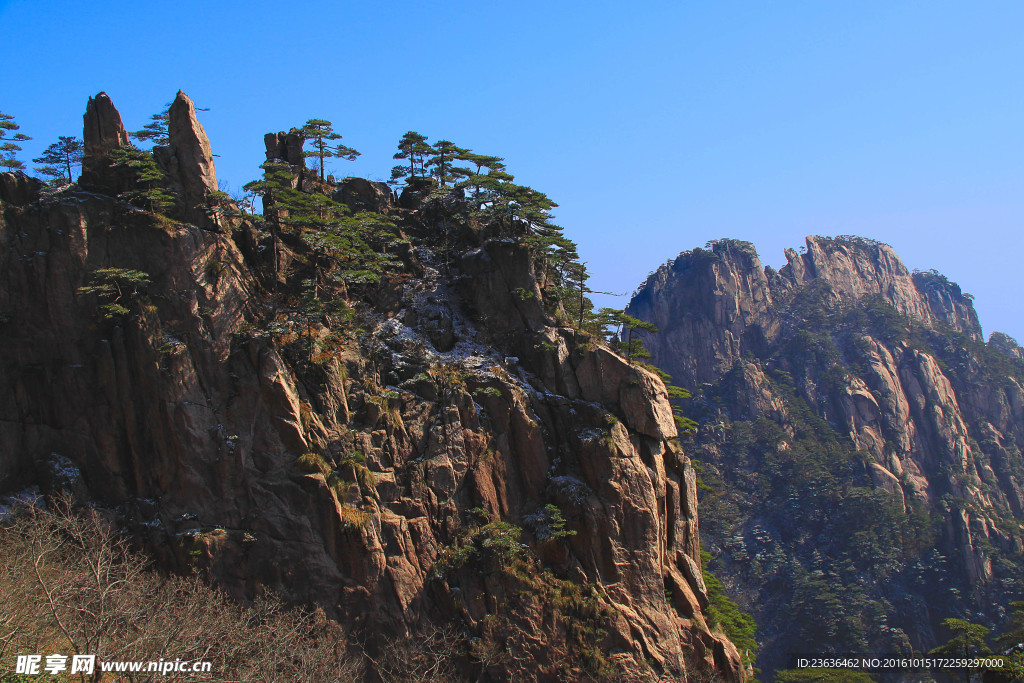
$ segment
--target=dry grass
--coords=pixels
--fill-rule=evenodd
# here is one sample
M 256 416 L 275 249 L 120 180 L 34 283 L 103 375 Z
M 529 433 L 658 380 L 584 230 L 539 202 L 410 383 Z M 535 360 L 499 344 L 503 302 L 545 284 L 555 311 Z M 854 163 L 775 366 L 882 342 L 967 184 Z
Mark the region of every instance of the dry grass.
M 52 511 L 30 509 L 0 521 L 0 635 L 0 671 L 12 672 L 17 654 L 81 653 L 98 655 L 98 659 L 150 661 L 169 659 L 212 661 L 211 681 L 351 681 L 363 678 L 362 656 L 350 654 L 339 627 L 317 612 L 288 609 L 275 598 L 262 598 L 250 607 L 242 607 L 195 577 L 165 576 L 149 568 L 145 558 L 133 552 L 105 519 L 92 510 L 73 513 L 65 500 Z M 94 676 L 75 675 L 70 681 L 146 681 L 147 677 L 108 674 L 101 679 L 99 672 Z M 195 675 L 169 674 L 159 680 L 197 680 Z

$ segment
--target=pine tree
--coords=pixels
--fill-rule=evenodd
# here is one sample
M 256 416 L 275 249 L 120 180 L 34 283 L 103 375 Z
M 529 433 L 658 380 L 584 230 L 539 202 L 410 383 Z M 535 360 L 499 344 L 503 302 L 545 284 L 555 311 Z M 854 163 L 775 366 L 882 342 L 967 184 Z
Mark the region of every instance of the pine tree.
M 16 158 L 16 153 L 23 148 L 17 143 L 29 140 L 32 138 L 22 133 L 14 133 L 21 128 L 14 121 L 14 116 L 0 112 L 0 168 L 5 168 L 12 171 L 24 169 L 24 164 Z
M 169 110 L 170 104 L 168 103 L 163 111 L 151 116 L 151 122 L 144 126 L 142 130 L 128 133 L 131 137 L 137 140 L 150 142 L 155 146 L 164 146 L 169 144 L 169 134 L 168 130 L 169 120 Z
M 81 165 L 84 148 L 83 143 L 79 138 L 59 135 L 58 142 L 51 144 L 39 158 L 34 158 L 33 162 L 44 165 L 36 167 L 36 171 L 51 178 L 51 182 L 55 184 L 73 183 L 73 167 Z
M 659 329 L 654 325 L 625 314 L 621 309 L 603 308 L 594 317 L 595 321 L 605 328 L 613 328 L 612 339 L 618 349 L 626 355 L 627 362 L 633 364 L 635 359 L 647 359 L 651 356 L 644 346 L 641 339 L 634 337 L 634 331 L 639 330 L 655 334 Z M 688 399 L 693 397 L 688 390 L 671 384 L 671 376 L 656 366 L 638 360 L 636 364 L 658 375 L 665 385 L 669 399 Z M 673 403 L 672 408 L 674 420 L 681 434 L 693 434 L 699 425 L 693 420 L 683 415 L 681 407 Z M 622 339 L 622 334 L 626 334 L 626 340 Z
M 502 173 L 506 170 L 502 158 L 494 156 L 482 155 L 467 151 L 455 158 L 461 161 L 476 165 L 475 171 L 471 172 L 458 186 L 473 188 L 472 199 L 478 211 L 481 206 L 481 183 L 485 181 L 487 175 L 493 172 Z M 513 178 L 509 174 L 506 181 L 511 182 Z M 488 173 L 483 173 L 486 167 Z
M 440 140 L 429 148 L 431 157 L 424 163 L 424 167 L 433 169 L 432 174 L 439 181 L 440 185 L 445 186 L 455 182 L 460 178 L 464 178 L 472 175 L 469 169 L 454 166 L 453 162 L 470 151 L 462 148 L 447 140 Z
M 324 315 L 324 307 L 323 302 L 318 296 L 316 283 L 312 280 L 304 280 L 303 285 L 303 294 L 296 314 L 300 322 L 306 329 L 307 362 L 312 362 L 315 343 L 313 332 L 313 325 Z
M 165 175 L 157 166 L 152 154 L 129 145 L 114 149 L 110 154 L 111 166 L 130 169 L 134 175 L 134 188 L 119 194 L 117 198 L 155 213 L 162 213 L 174 206 L 174 198 L 166 188 L 167 179 Z
M 294 176 L 291 168 L 283 162 L 266 162 L 260 167 L 264 169 L 264 179 L 246 184 L 243 189 L 263 197 L 265 210 L 264 217 L 271 230 L 274 242 L 274 267 L 275 281 L 279 271 L 278 244 L 280 231 L 299 236 L 310 250 L 313 269 L 312 285 L 315 297 L 319 297 L 325 281 L 326 270 L 337 262 L 339 269 L 333 280 L 343 286 L 375 280 L 394 259 L 374 248 L 374 243 L 394 229 L 393 224 L 381 215 L 365 212 L 350 216 L 348 207 L 336 201 L 322 191 L 304 192 L 292 186 Z
M 651 357 L 639 338 L 634 338 L 634 331 L 639 330 L 651 333 L 659 331 L 656 326 L 624 313 L 624 311 L 617 309 L 604 308 L 601 312 L 609 326 L 613 326 L 617 329 L 614 334 L 616 347 L 625 354 L 627 362 L 632 364 L 634 359 L 638 358 L 645 359 Z M 624 334 L 626 336 L 625 340 L 621 339 Z
M 968 659 L 991 652 L 987 642 L 989 628 L 957 618 L 948 618 L 941 622 L 943 626 L 953 632 L 953 637 L 944 644 L 933 649 L 927 654 Z M 971 673 L 975 669 L 963 668 L 964 681 L 970 683 Z
M 206 210 L 213 220 L 214 224 L 218 229 L 222 227 L 221 222 L 221 218 L 234 216 L 239 217 L 246 215 L 244 211 L 240 209 L 234 198 L 229 193 L 222 190 L 216 190 L 208 193 L 205 199 L 205 203 L 198 206 Z M 227 187 L 226 182 L 223 186 Z
M 119 268 L 102 268 L 93 272 L 89 277 L 91 284 L 78 288 L 77 293 L 85 295 L 96 295 L 104 318 L 112 319 L 116 316 L 129 314 L 129 309 L 121 303 L 138 295 L 139 287 L 143 288 L 151 282 L 147 273 L 139 270 Z
M 390 183 L 395 184 L 420 176 L 426 176 L 424 164 L 427 155 L 431 154 L 432 148 L 427 142 L 427 137 L 413 131 L 408 131 L 401 139 L 398 144 L 398 150 L 392 158 L 401 160 L 406 159 L 410 162 L 408 166 L 400 165 L 393 167 Z
M 243 189 L 247 192 L 262 198 L 264 209 L 263 219 L 271 231 L 273 261 L 272 262 L 275 288 L 280 269 L 279 231 L 283 219 L 288 217 L 288 198 L 298 191 L 292 187 L 293 176 L 289 164 L 278 161 L 267 161 L 262 164 L 263 178 L 244 184 Z
M 587 314 L 590 309 L 589 302 L 585 294 L 589 291 L 586 284 L 590 277 L 586 264 L 576 259 L 568 261 L 564 268 L 564 278 L 567 296 L 563 297 L 563 304 L 576 322 L 576 329 L 580 331 L 584 330 Z
M 306 158 L 314 157 L 319 159 L 320 175 L 321 182 L 325 180 L 325 158 L 340 158 L 352 161 L 361 154 L 357 151 L 341 144 L 330 144 L 331 142 L 342 139 L 341 135 L 333 131 L 331 122 L 320 119 L 311 119 L 298 131 L 308 141 L 312 141 L 314 149 L 310 151 L 303 151 Z
M 1009 621 L 1008 627 L 996 638 L 996 642 L 1002 647 L 1007 648 L 1024 644 L 1024 601 L 1017 601 L 1009 603 L 1012 610 Z

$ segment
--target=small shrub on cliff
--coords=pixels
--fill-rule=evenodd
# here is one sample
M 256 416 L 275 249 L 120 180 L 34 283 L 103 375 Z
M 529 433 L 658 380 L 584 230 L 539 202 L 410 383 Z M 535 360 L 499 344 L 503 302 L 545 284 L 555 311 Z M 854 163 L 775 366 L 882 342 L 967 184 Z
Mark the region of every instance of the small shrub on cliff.
M 474 395 L 479 397 L 502 398 L 502 392 L 496 387 L 488 386 L 486 387 L 479 387 L 473 390 Z
M 453 544 L 442 549 L 434 567 L 434 576 L 441 577 L 459 570 L 471 563 L 477 563 L 493 571 L 517 569 L 523 560 L 522 554 L 526 548 L 520 543 L 522 528 L 507 522 L 496 520 L 482 525 L 472 523 L 458 536 Z M 486 520 L 487 513 L 477 507 L 470 513 Z
M 307 452 L 298 457 L 295 462 L 296 466 L 302 470 L 314 474 L 318 473 L 322 474 L 326 477 L 330 475 L 332 471 L 331 467 L 320 454 L 313 452 Z
M 455 583 L 481 574 L 498 579 L 504 589 L 497 597 L 499 605 L 487 619 L 484 636 L 477 649 L 502 658 L 507 653 L 514 656 L 512 643 L 523 643 L 524 626 L 529 625 L 528 641 L 534 641 L 533 624 L 555 620 L 564 635 L 565 651 L 551 642 L 549 655 L 563 672 L 583 667 L 590 676 L 602 681 L 613 673 L 613 667 L 602 646 L 613 612 L 603 603 L 608 598 L 594 585 L 577 583 L 559 578 L 542 566 L 533 551 L 521 542 L 522 528 L 501 520 L 486 521 L 490 518 L 485 510 L 476 508 L 470 512 L 470 518 L 451 545 L 442 549 L 433 571 L 433 577 Z M 546 539 L 563 538 L 575 533 L 565 529 L 565 520 L 557 506 L 548 505 L 530 520 L 540 537 L 539 526 L 546 526 Z
M 366 465 L 366 458 L 360 451 L 349 451 L 340 457 L 338 461 L 338 469 L 339 473 L 345 473 L 347 480 L 353 482 L 357 487 L 360 497 L 364 495 L 364 490 L 371 491 L 375 489 L 376 485 L 376 480 L 372 472 Z
M 534 534 L 539 542 L 559 540 L 576 535 L 576 531 L 566 529 L 566 521 L 562 512 L 558 506 L 549 503 L 536 513 L 524 517 L 524 523 Z

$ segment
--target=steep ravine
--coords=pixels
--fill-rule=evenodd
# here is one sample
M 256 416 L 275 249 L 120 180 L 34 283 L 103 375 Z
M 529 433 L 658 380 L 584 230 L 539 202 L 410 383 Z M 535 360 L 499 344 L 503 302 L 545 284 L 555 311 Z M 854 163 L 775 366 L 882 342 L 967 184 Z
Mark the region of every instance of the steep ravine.
M 1024 593 L 1024 474 L 1024 364 L 1016 342 L 996 332 L 986 345 L 969 295 L 935 271 L 910 273 L 889 246 L 860 238 L 808 237 L 805 253 L 786 250 L 787 265 L 779 271 L 762 267 L 751 244 L 727 239 L 682 254 L 655 271 L 633 296 L 627 312 L 661 328 L 643 339 L 656 364 L 697 396 L 685 409 L 701 426 L 684 444 L 701 468 L 702 539 L 715 558 L 713 569 L 756 616 L 761 627 L 761 666 L 768 670 L 784 667 L 792 652 L 926 652 L 947 636 L 938 625 L 950 615 L 993 626 L 1003 619 L 1009 602 Z
M 296 603 L 320 605 L 370 654 L 386 639 L 415 638 L 437 625 L 453 624 L 459 636 L 455 654 L 466 676 L 478 680 L 580 680 L 585 679 L 744 680 L 735 647 L 706 623 L 707 594 L 700 574 L 695 472 L 679 447 L 664 384 L 600 344 L 555 324 L 529 250 L 515 239 L 491 239 L 484 225 L 445 225 L 445 235 L 458 234 L 454 257 L 438 258 L 436 210 L 410 189 L 399 198 L 384 184 L 349 178 L 328 188 L 339 202 L 386 218 L 394 228 L 385 248 L 399 265 L 386 279 L 347 290 L 342 315 L 309 320 L 304 328 L 273 325 L 311 258 L 284 234 L 279 244 L 240 213 L 208 210 L 217 187 L 210 146 L 189 99 L 179 92 L 170 115 L 170 145 L 153 151 L 178 203 L 170 218 L 125 204 L 114 196 L 128 183 L 108 155 L 127 140 L 119 115 L 105 94 L 90 100 L 86 118 L 86 159 L 81 183 L 55 190 L 21 174 L 0 174 L 0 337 L 0 491 L 71 489 L 80 499 L 116 509 L 127 526 L 166 569 L 196 568 L 242 601 L 269 589 Z M 97 283 L 105 268 L 139 270 L 146 281 L 106 296 L 80 289 Z M 284 133 L 266 137 L 268 158 L 295 162 Z M 128 313 L 104 316 L 104 296 L 126 307 Z M 293 165 L 297 186 L 307 191 L 302 169 Z M 316 339 L 316 353 L 302 351 L 304 339 Z

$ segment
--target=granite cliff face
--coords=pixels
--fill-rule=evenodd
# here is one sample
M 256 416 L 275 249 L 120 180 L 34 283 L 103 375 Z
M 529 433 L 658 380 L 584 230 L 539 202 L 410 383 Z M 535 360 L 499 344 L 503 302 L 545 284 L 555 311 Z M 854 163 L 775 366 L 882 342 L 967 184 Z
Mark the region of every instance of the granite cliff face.
M 702 500 L 704 543 L 719 557 L 714 569 L 742 594 L 763 627 L 762 665 L 777 669 L 802 637 L 805 651 L 926 651 L 936 644 L 935 628 L 944 617 L 955 616 L 992 623 L 1003 617 L 1005 605 L 1022 589 L 1024 537 L 1024 463 L 1018 446 L 1024 441 L 1024 365 L 1016 342 L 996 332 L 986 345 L 969 295 L 935 271 L 909 273 L 889 246 L 860 238 L 808 237 L 805 253 L 786 250 L 787 264 L 778 272 L 762 267 L 751 244 L 726 239 L 683 254 L 656 270 L 635 294 L 627 312 L 661 328 L 643 339 L 656 364 L 671 375 L 675 384 L 696 389 L 697 400 L 689 409 L 702 425 L 691 441 L 710 490 Z M 873 624 L 852 614 L 843 601 L 858 603 Z
M 440 260 L 435 207 L 415 196 L 400 203 L 387 185 L 351 178 L 328 188 L 340 202 L 389 220 L 389 235 L 376 246 L 397 264 L 386 278 L 347 287 L 332 312 L 281 322 L 293 308 L 313 256 L 301 240 L 268 232 L 236 209 L 217 222 L 199 208 L 217 185 L 209 144 L 188 98 L 180 92 L 170 114 L 170 146 L 153 152 L 179 202 L 168 218 L 128 205 L 110 194 L 129 183 L 106 164 L 108 152 L 127 141 L 118 114 L 104 94 L 89 102 L 83 183 L 54 190 L 20 174 L 0 174 L 0 306 L 4 355 L 0 370 L 0 491 L 69 489 L 85 500 L 116 508 L 129 529 L 168 569 L 198 569 L 243 600 L 270 589 L 295 602 L 322 605 L 371 656 L 387 639 L 413 639 L 449 623 L 457 635 L 449 653 L 474 680 L 617 678 L 639 680 L 744 680 L 736 649 L 706 622 L 707 595 L 700 571 L 695 472 L 675 441 L 676 431 L 663 382 L 596 342 L 557 325 L 530 251 L 515 239 L 490 239 L 485 225 L 445 225 L 450 253 Z M 269 135 L 268 156 L 294 162 L 294 139 Z

